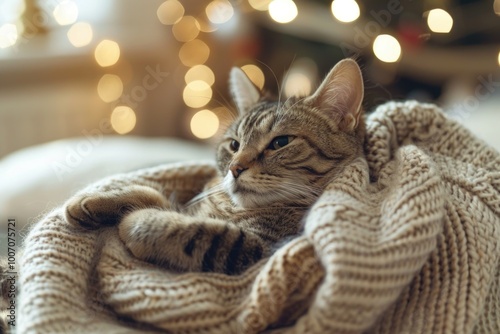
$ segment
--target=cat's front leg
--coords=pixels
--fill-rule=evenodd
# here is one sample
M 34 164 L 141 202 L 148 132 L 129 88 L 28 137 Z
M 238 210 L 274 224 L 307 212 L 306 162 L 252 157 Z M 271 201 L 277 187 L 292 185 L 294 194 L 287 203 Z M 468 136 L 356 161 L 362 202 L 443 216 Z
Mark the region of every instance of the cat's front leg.
M 65 205 L 65 214 L 67 221 L 75 225 L 90 229 L 95 229 L 107 225 L 113 225 L 119 222 L 122 217 L 131 211 L 146 208 L 153 208 L 153 207 L 165 209 L 171 207 L 167 198 L 157 190 L 151 187 L 140 185 L 130 185 L 120 189 L 115 189 L 110 191 L 90 193 L 85 193 L 72 197 Z
M 218 219 L 187 216 L 178 212 L 152 209 L 144 209 L 132 212 L 124 217 L 119 226 L 119 233 L 120 237 L 132 254 L 139 259 L 165 267 L 182 271 L 220 272 L 230 274 L 237 274 L 269 254 L 270 247 L 261 237 L 230 222 Z

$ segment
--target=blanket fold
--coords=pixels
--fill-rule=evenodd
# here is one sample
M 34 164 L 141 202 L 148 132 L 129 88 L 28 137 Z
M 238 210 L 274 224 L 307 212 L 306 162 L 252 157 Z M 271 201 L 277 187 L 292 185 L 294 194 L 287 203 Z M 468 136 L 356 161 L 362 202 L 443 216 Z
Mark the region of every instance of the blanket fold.
M 264 331 L 287 333 L 500 333 L 500 155 L 472 135 L 458 123 L 447 118 L 436 106 L 409 101 L 402 103 L 391 102 L 381 106 L 367 118 L 366 159 L 357 159 L 333 180 L 312 208 L 306 219 L 304 233 L 281 247 L 271 258 L 261 261 L 242 274 L 234 276 L 212 273 L 176 273 L 136 260 L 125 248 L 114 226 L 84 231 L 65 222 L 62 209 L 57 209 L 34 225 L 26 239 L 21 265 L 18 333 L 147 333 L 151 332 L 196 333 L 256 333 Z M 174 192 L 181 202 L 193 197 L 216 172 L 212 163 L 194 162 L 161 166 L 126 174 L 117 175 L 90 186 L 81 192 L 109 189 L 129 184 L 139 184 L 161 189 L 167 196 Z

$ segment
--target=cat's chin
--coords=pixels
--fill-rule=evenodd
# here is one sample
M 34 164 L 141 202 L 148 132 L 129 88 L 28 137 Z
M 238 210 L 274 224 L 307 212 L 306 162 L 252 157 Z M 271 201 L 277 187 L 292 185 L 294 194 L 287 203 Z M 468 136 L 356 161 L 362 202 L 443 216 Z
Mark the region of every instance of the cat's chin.
M 238 195 L 239 194 L 230 193 L 230 196 L 231 200 L 235 206 L 240 207 L 246 209 L 248 209 L 262 206 L 262 199 L 257 199 L 257 196 L 248 195 L 244 194 Z
M 232 202 L 235 206 L 247 209 L 248 208 L 254 208 L 262 205 L 262 201 L 263 197 L 262 195 L 247 191 L 241 187 L 236 187 L 235 185 L 227 189 L 229 195 Z
M 224 179 L 224 186 L 232 202 L 235 206 L 240 207 L 246 209 L 265 206 L 271 205 L 269 197 L 264 194 L 259 193 L 240 184 L 237 184 L 232 177 L 228 175 Z

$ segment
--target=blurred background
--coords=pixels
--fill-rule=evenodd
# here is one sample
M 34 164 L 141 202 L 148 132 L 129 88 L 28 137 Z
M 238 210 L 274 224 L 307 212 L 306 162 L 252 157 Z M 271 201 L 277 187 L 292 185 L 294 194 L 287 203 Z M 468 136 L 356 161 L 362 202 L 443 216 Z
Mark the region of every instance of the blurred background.
M 500 150 L 500 0 L 333 0 L 212 0 L 147 0 L 0 0 L 0 214 L 16 217 L 24 223 L 32 221 L 89 182 L 112 172 L 123 171 L 159 162 L 212 156 L 204 146 L 216 137 L 232 108 L 227 92 L 228 73 L 232 66 L 240 66 L 257 86 L 275 94 L 280 92 L 286 96 L 309 94 L 334 64 L 344 57 L 355 56 L 364 71 L 366 89 L 364 105 L 368 112 L 385 101 L 411 99 L 436 103 L 490 144 Z
M 285 95 L 308 94 L 339 59 L 355 55 L 363 67 L 366 80 L 366 110 L 391 99 L 414 99 L 437 102 L 446 108 L 461 104 L 470 112 L 500 93 L 500 0 L 470 0 L 413 1 L 407 0 L 375 1 L 337 0 L 333 1 L 249 0 L 234 1 L 122 0 L 1 0 L 0 12 L 0 156 L 28 146 L 57 139 L 82 135 L 82 131 L 100 130 L 105 134 L 181 137 L 194 140 L 210 138 L 217 132 L 218 122 L 228 111 L 227 80 L 230 66 L 241 66 L 257 85 L 275 93 L 286 74 L 281 89 Z

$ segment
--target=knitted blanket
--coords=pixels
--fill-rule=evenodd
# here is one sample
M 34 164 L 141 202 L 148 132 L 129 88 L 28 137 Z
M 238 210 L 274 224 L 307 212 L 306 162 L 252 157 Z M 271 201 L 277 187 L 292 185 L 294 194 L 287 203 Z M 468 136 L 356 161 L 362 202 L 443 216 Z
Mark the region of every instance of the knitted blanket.
M 367 158 L 355 160 L 326 189 L 306 218 L 304 233 L 281 247 L 271 258 L 262 261 L 237 277 L 213 273 L 175 273 L 134 259 L 120 240 L 115 226 L 90 231 L 69 226 L 59 208 L 34 225 L 26 239 L 20 274 L 21 289 L 16 330 L 20 333 L 255 333 L 263 331 L 285 333 L 500 333 L 500 156 L 457 123 L 449 119 L 435 106 L 410 101 L 403 103 L 390 102 L 379 107 L 367 119 Z M 215 172 L 214 166 L 205 162 L 162 166 L 113 177 L 91 186 L 88 191 L 131 183 L 160 182 L 167 193 L 174 190 L 186 198 L 195 195 Z

